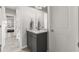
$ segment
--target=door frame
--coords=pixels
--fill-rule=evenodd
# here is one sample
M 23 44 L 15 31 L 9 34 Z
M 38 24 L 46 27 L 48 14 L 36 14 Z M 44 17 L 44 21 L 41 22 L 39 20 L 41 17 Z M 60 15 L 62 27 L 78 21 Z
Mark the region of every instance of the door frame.
M 47 48 L 48 50 L 46 51 L 50 52 L 49 43 L 50 38 L 51 40 L 50 36 L 51 38 L 50 33 L 50 29 L 51 31 L 50 27 L 51 23 L 50 25 L 50 18 L 51 14 L 50 16 L 51 12 L 50 14 L 51 9 L 50 8 L 52 7 L 49 6 L 47 7 L 48 11 L 48 15 L 47 19 L 48 17 L 47 21 L 47 25 L 48 35 L 47 44 Z

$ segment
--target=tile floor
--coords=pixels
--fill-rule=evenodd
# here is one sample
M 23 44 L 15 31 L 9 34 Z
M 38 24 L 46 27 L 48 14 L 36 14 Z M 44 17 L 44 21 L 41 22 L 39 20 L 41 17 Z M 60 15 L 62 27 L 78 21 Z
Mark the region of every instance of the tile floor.
M 15 37 L 14 32 L 8 32 L 7 35 L 5 42 L 5 46 L 3 52 L 30 52 L 31 50 L 27 48 L 21 49 L 23 50 L 18 49 L 18 43 L 17 45 L 18 41 L 16 39 L 16 35 Z
M 26 48 L 23 49 L 16 52 L 31 52 L 31 50 L 30 49 L 26 47 Z
M 5 46 L 4 47 L 3 52 L 12 52 L 16 50 L 17 49 L 18 49 L 17 43 L 19 42 L 16 40 L 16 35 L 15 37 L 14 32 L 8 32 L 7 35 L 5 42 Z

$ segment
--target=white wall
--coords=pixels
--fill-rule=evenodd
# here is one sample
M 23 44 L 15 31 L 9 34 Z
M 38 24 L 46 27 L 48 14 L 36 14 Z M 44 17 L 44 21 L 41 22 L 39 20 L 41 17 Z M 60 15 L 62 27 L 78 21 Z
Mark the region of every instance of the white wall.
M 5 8 L 6 7 L 2 6 L 2 12 L 1 10 L 2 14 L 2 42 L 1 51 L 3 51 L 5 45 L 6 33 L 6 29 L 5 31 L 7 22 L 6 19 Z
M 47 13 L 44 13 L 44 28 L 47 29 L 47 25 L 48 15 Z
M 49 15 L 50 25 L 47 26 L 49 26 L 48 30 L 49 29 L 49 43 L 48 41 L 49 45 L 48 44 L 49 47 L 49 51 L 63 52 L 64 50 L 64 52 L 68 51 L 66 52 L 71 51 L 78 51 L 78 45 L 77 47 L 78 41 L 78 7 L 59 7 L 61 6 L 57 7 L 58 6 L 54 7 L 50 7 L 49 13 L 50 11 Z M 55 31 L 51 32 L 50 30 L 52 29 Z
M 78 7 L 78 43 L 79 41 L 79 5 Z M 78 50 L 79 52 L 79 47 Z
M 16 10 L 17 25 L 18 27 L 17 27 L 17 32 L 18 34 L 17 34 L 17 38 L 19 38 L 20 46 L 23 47 L 27 46 L 27 35 L 26 35 L 26 31 L 29 28 L 29 24 L 30 24 L 31 18 L 36 23 L 34 24 L 34 29 L 37 26 L 37 22 L 39 18 L 40 21 L 43 27 L 44 26 L 44 20 L 43 19 L 44 16 L 43 16 L 43 13 L 41 11 L 39 11 L 37 9 L 34 9 L 30 7 L 19 7 L 19 8 L 17 8 L 17 10 Z M 46 22 L 45 22 L 46 23 Z M 46 25 L 46 24 L 45 25 Z
M 2 29 L 1 31 L 2 25 L 2 12 L 0 7 L 0 26 L 1 24 L 0 31 L 0 44 L 1 46 L 2 36 Z
M 4 15 L 5 17 L 4 12 L 4 8 L 2 6 L 0 9 L 0 26 L 1 24 L 0 31 L 0 46 L 2 43 L 2 22 L 4 19 Z

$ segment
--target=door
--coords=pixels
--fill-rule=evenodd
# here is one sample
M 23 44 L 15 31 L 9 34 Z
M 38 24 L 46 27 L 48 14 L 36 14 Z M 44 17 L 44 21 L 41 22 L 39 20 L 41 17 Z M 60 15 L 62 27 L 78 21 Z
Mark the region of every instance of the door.
M 49 7 L 49 9 L 48 14 L 49 12 L 48 16 L 49 14 L 48 18 L 49 20 L 48 25 L 49 23 L 51 24 L 49 25 L 48 26 L 49 32 L 49 44 L 48 45 L 49 51 L 60 52 L 66 52 L 70 51 L 68 52 L 73 51 L 78 51 L 78 44 L 77 46 L 78 42 L 78 7 L 75 7 L 71 6 L 73 7 L 68 6 L 70 7 L 64 6 L 56 6 L 52 7 Z

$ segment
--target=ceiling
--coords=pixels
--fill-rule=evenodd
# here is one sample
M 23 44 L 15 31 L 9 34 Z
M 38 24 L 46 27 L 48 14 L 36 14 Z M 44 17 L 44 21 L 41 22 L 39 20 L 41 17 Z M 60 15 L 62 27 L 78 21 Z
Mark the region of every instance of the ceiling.
M 27 7 L 31 7 L 42 11 L 47 12 L 47 5 L 46 7 L 40 6 L 42 7 L 36 6 L 29 6 Z M 21 6 L 19 6 L 5 6 L 5 7 L 13 10 L 17 10 L 15 9 Z M 44 9 L 41 9 L 42 8 Z
M 16 10 L 17 6 L 5 6 L 5 8 L 10 8 L 8 9 Z

